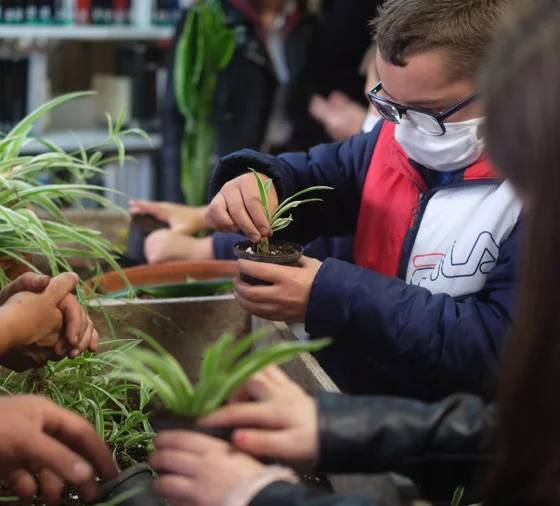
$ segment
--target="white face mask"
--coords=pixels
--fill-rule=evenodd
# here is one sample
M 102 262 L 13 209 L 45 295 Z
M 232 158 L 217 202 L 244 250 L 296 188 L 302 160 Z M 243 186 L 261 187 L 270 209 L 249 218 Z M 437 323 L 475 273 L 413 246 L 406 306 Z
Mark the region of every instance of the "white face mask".
M 479 159 L 484 150 L 484 140 L 480 134 L 480 127 L 484 122 L 484 118 L 478 118 L 462 122 L 452 123 L 445 123 L 446 133 L 441 136 L 432 136 L 422 132 L 418 129 L 407 119 L 403 118 L 396 128 L 396 139 L 411 159 L 427 168 L 441 172 L 450 172 L 468 167 Z

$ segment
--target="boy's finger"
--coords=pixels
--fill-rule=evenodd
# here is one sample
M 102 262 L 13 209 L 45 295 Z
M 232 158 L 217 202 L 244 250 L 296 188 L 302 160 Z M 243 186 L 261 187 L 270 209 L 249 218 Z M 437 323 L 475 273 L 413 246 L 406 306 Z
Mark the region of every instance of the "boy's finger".
M 297 269 L 299 267 L 292 267 L 272 264 L 261 262 L 257 262 L 246 260 L 238 260 L 239 264 L 240 272 L 263 281 L 267 281 L 274 284 L 280 283 L 286 279 L 290 279 L 294 273 L 293 269 Z
M 277 306 L 271 303 L 255 303 L 243 298 L 239 293 L 235 292 L 236 299 L 241 307 L 251 314 L 252 314 L 271 321 L 275 321 L 274 317 L 277 313 Z
M 227 190 L 227 195 L 225 189 L 223 190 L 226 201 L 228 213 L 233 221 L 251 241 L 256 242 L 261 238 L 261 234 L 255 225 L 247 209 L 240 190 L 237 186 Z
M 268 221 L 255 181 L 255 187 L 249 188 L 247 189 L 241 186 L 241 193 L 245 208 L 250 216 L 254 225 L 263 237 L 269 236 L 271 232 L 269 220 Z M 271 213 L 275 210 L 270 209 Z
M 56 305 L 60 304 L 64 298 L 74 290 L 79 281 L 78 275 L 72 272 L 68 272 L 59 275 L 53 278 L 44 292 L 53 298 Z
M 230 231 L 236 227 L 229 214 L 224 196 L 220 192 L 212 201 L 208 207 L 205 216 L 207 223 L 213 228 L 224 231 Z

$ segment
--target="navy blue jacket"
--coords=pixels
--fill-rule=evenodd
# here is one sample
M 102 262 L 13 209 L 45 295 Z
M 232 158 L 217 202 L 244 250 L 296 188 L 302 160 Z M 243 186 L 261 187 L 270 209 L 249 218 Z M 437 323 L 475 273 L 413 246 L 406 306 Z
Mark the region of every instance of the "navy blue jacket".
M 389 277 L 336 258 L 327 258 L 317 275 L 311 293 L 305 324 L 310 336 L 333 336 L 336 342 L 318 358 L 343 391 L 360 394 L 382 393 L 433 400 L 458 391 L 470 392 L 485 396 L 491 395 L 498 372 L 501 355 L 513 314 L 516 282 L 519 229 L 518 224 L 501 245 L 495 267 L 487 276 L 483 290 L 456 298 L 444 293 L 433 294 L 425 288 L 405 283 L 404 277 Z M 307 186 L 330 185 L 335 191 L 322 193 L 323 203 L 295 209 L 293 225 L 282 233 L 282 237 L 305 244 L 322 236 L 340 236 L 354 234 L 358 220 L 362 191 L 382 123 L 370 134 L 357 136 L 343 143 L 320 145 L 305 153 L 289 153 L 276 157 L 249 150 L 238 151 L 221 159 L 211 181 L 211 195 L 216 194 L 225 182 L 246 172 L 248 166 L 272 177 L 280 200 Z M 217 257 L 229 257 L 230 239 L 219 234 L 215 239 L 214 250 Z M 441 186 L 439 174 L 418 167 L 433 192 Z M 461 185 L 462 171 L 458 171 L 445 186 Z M 403 255 L 406 260 L 411 254 L 413 244 L 407 244 Z

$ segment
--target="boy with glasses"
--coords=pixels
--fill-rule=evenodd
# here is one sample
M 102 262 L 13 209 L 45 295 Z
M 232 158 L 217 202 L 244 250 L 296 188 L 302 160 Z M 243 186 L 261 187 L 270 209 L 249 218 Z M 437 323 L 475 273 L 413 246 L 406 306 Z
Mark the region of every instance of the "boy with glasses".
M 268 286 L 252 286 L 237 280 L 236 294 L 240 304 L 253 313 L 272 320 L 304 321 L 311 336 L 333 336 L 336 342 L 321 359 L 343 389 L 355 393 L 379 393 L 409 395 L 432 399 L 460 389 L 484 394 L 497 373 L 506 330 L 511 321 L 516 267 L 516 246 L 521 205 L 507 181 L 501 180 L 485 157 L 481 130 L 484 120 L 476 92 L 477 75 L 504 11 L 514 0 L 386 0 L 376 21 L 378 53 L 376 62 L 380 81 L 370 93 L 370 99 L 384 119 L 371 133 L 342 143 L 315 147 L 308 153 L 292 153 L 274 157 L 244 150 L 221 159 L 211 184 L 215 194 L 206 219 L 221 231 L 240 230 L 254 241 L 271 234 L 250 167 L 273 181 L 269 199 L 273 208 L 286 196 L 311 185 L 331 185 L 335 190 L 319 195 L 325 202 L 294 210 L 294 223 L 282 236 L 305 243 L 318 236 L 355 234 L 354 264 L 330 258 L 323 263 L 304 257 L 300 268 L 240 261 L 241 272 L 272 283 Z M 215 241 L 215 254 L 221 255 Z

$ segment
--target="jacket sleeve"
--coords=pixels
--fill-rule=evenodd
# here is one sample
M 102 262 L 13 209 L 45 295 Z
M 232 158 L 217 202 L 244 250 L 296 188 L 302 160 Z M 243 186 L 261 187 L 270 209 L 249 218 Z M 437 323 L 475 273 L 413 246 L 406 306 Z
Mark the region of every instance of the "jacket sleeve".
M 215 170 L 210 183 L 210 197 L 214 196 L 226 182 L 245 173 L 251 168 L 266 174 L 273 179 L 280 201 L 307 187 L 314 186 L 333 186 L 333 191 L 319 192 L 315 195 L 324 201 L 319 204 L 309 204 L 293 211 L 294 222 L 281 236 L 305 244 L 320 236 L 341 236 L 354 234 L 360 206 L 363 183 L 381 126 L 381 122 L 373 132 L 354 137 L 343 143 L 325 144 L 314 147 L 307 153 L 288 153 L 277 157 L 246 149 L 236 152 L 221 159 Z
M 429 466 L 433 461 L 446 461 L 448 466 L 457 463 L 478 465 L 490 461 L 495 418 L 494 406 L 485 404 L 480 398 L 468 395 L 456 395 L 432 404 L 402 398 L 384 397 L 361 397 L 327 393 L 322 393 L 317 397 L 320 425 L 320 451 L 319 470 L 328 473 L 378 473 Z
M 326 259 L 314 280 L 306 317 L 306 330 L 313 337 L 332 336 L 336 339 L 332 349 L 325 349 L 326 358 L 330 352 L 338 365 L 343 362 L 343 353 L 348 355 L 350 375 L 357 378 L 358 385 L 340 387 L 355 393 L 377 393 L 411 396 L 433 400 L 458 391 L 464 391 L 488 396 L 496 381 L 502 351 L 512 317 L 517 273 L 517 245 L 520 226 L 519 223 L 502 245 L 497 265 L 488 276 L 482 292 L 461 298 L 454 298 L 446 294 L 433 294 L 424 288 L 407 284 L 401 279 L 385 276 L 352 264 L 333 259 Z M 362 363 L 363 375 L 358 374 L 358 363 Z
M 282 482 L 276 482 L 266 487 L 251 501 L 250 506 L 377 506 L 378 504 L 374 499 L 352 495 L 333 495 L 323 491 L 297 484 L 293 484 Z

